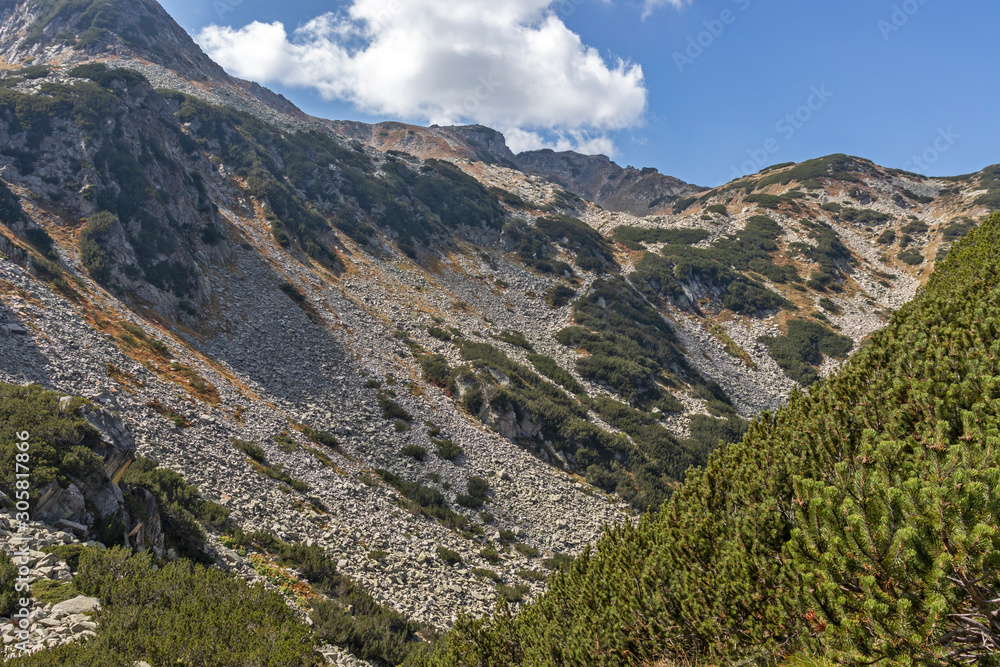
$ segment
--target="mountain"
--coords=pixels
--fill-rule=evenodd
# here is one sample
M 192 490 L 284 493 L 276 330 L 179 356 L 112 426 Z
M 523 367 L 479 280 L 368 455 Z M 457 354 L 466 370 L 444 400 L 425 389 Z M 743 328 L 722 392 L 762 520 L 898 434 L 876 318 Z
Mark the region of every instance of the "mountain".
M 9 0 L 0 4 L 0 382 L 46 388 L 34 411 L 59 423 L 62 397 L 79 396 L 118 415 L 137 445 L 135 472 L 124 484 L 147 490 L 163 526 L 163 553 L 215 563 L 235 576 L 278 584 L 300 617 L 313 610 L 313 640 L 336 652 L 398 664 L 462 611 L 478 616 L 540 594 L 547 574 L 596 541 L 607 525 L 629 523 L 676 494 L 688 473 L 741 439 L 757 414 L 778 409 L 804 387 L 819 386 L 915 295 L 953 244 L 1000 204 L 999 168 L 954 178 L 927 178 L 842 155 L 777 167 L 708 191 L 648 170 L 622 169 L 604 157 L 540 153 L 512 155 L 499 132 L 478 126 L 421 128 L 398 123 L 366 124 L 309 117 L 279 96 L 229 76 L 211 62 L 154 1 Z M 80 540 L 119 533 L 97 522 L 115 515 L 131 530 L 137 513 L 86 515 L 73 506 Z M 81 451 L 53 436 L 51 469 L 70 468 Z M 65 474 L 51 491 L 76 499 Z M 145 660 L 146 644 L 127 654 Z
M 744 441 L 717 451 L 703 471 L 694 472 L 660 512 L 612 531 L 550 583 L 549 592 L 513 617 L 504 609 L 491 621 L 465 620 L 425 663 L 434 665 L 669 664 L 674 660 L 730 664 L 749 658 L 773 664 L 982 664 L 996 656 L 995 618 L 1000 577 L 994 561 L 1000 542 L 996 528 L 1000 513 L 996 500 L 998 412 L 990 399 L 999 371 L 994 343 L 1000 320 L 1000 214 L 995 214 L 950 253 L 924 291 L 834 377 L 754 424 Z
M 676 200 L 705 190 L 683 182 L 676 178 L 660 174 L 653 168 L 636 169 L 632 167 L 622 168 L 604 155 L 582 155 L 573 151 L 556 152 L 549 150 L 541 150 L 520 153 L 517 157 L 518 166 L 526 172 L 539 175 L 561 184 L 570 191 L 611 211 L 626 212 L 639 216 L 665 212 Z
M 660 174 L 653 168 L 638 169 L 621 167 L 603 155 L 585 155 L 571 151 L 555 152 L 549 149 L 523 152 L 516 155 L 510 150 L 503 135 L 495 130 L 481 126 L 434 126 L 427 128 L 391 122 L 371 125 L 353 121 L 331 121 L 330 126 L 337 134 L 363 143 L 384 152 L 401 151 L 424 159 L 435 158 L 453 161 L 463 160 L 499 165 L 537 176 L 562 187 L 568 192 L 612 211 L 625 212 L 640 216 L 668 211 L 675 201 L 706 190 L 671 177 Z

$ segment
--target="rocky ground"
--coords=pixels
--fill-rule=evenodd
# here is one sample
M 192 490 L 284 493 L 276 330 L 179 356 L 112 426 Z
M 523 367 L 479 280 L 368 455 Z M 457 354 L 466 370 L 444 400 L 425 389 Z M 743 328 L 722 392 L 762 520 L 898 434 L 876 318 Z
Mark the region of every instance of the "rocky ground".
M 72 580 L 74 573 L 66 562 L 58 559 L 55 555 L 40 551 L 46 547 L 81 543 L 73 534 L 36 522 L 30 523 L 28 532 L 18 532 L 13 528 L 15 522 L 11 513 L 0 510 L 0 548 L 11 555 L 27 546 L 28 552 L 29 583 L 33 586 L 43 581 L 66 583 Z M 39 648 L 49 648 L 95 635 L 96 624 L 89 618 L 100 606 L 95 598 L 77 596 L 72 599 L 57 603 L 37 604 L 31 609 L 28 618 L 32 633 L 30 642 Z M 8 657 L 17 653 L 13 645 L 20 641 L 15 634 L 15 619 L 0 617 L 0 633 L 4 646 L 4 656 Z M 93 541 L 86 546 L 94 546 Z
M 631 518 L 623 506 L 547 465 L 458 411 L 442 391 L 423 386 L 415 397 L 403 385 L 416 374 L 412 361 L 396 355 L 404 349 L 384 318 L 412 327 L 421 320 L 388 295 L 415 281 L 404 268 L 377 276 L 360 272 L 342 282 L 316 286 L 330 327 L 318 326 L 264 276 L 268 269 L 249 253 L 242 253 L 232 270 L 233 279 L 218 284 L 220 334 L 210 338 L 173 338 L 136 317 L 94 286 L 108 319 L 121 318 L 168 342 L 174 359 L 194 368 L 220 392 L 218 406 L 199 401 L 122 352 L 108 337 L 85 322 L 76 306 L 50 292 L 15 263 L 0 261 L 4 303 L 0 318 L 9 332 L 0 338 L 0 380 L 33 383 L 94 399 L 121 414 L 136 436 L 140 454 L 154 457 L 201 488 L 206 496 L 231 508 L 233 519 L 247 530 L 268 530 L 285 539 L 320 544 L 339 562 L 340 569 L 363 582 L 375 595 L 414 619 L 446 626 L 460 610 L 479 615 L 492 609 L 495 596 L 492 585 L 470 573 L 474 567 L 488 567 L 514 582 L 520 569 L 541 569 L 540 559 L 556 551 L 574 553 L 597 538 L 604 524 Z M 478 474 L 490 482 L 492 501 L 485 509 L 497 518 L 484 528 L 491 537 L 500 529 L 515 531 L 519 540 L 541 550 L 540 558 L 526 558 L 511 549 L 495 567 L 476 555 L 482 547 L 433 522 L 417 518 L 396 506 L 396 493 L 377 480 L 373 468 L 387 468 L 453 495 L 464 490 L 467 477 Z M 308 494 L 289 494 L 280 484 L 254 471 L 246 457 L 228 443 L 233 436 L 262 444 L 271 464 L 282 464 L 292 477 L 310 484 Z M 271 438 L 286 431 L 303 445 L 296 423 L 338 434 L 343 453 L 327 452 L 336 467 L 327 467 L 302 447 L 284 452 Z M 398 401 L 417 417 L 413 430 L 398 434 L 374 405 L 375 392 L 365 382 L 376 378 L 386 387 L 388 375 L 397 378 Z M 432 454 L 421 464 L 398 454 L 410 442 L 429 446 L 423 420 L 432 421 L 466 450 L 456 462 L 442 461 Z M 181 429 L 146 406 L 154 400 L 179 412 L 192 426 Z M 465 563 L 449 568 L 434 555 L 438 545 L 463 553 Z M 125 387 L 108 376 L 111 366 L 136 380 Z M 232 566 L 242 566 L 222 547 L 221 558 Z M 389 554 L 375 562 L 367 554 L 380 548 Z M 308 499 L 316 498 L 325 510 L 309 509 Z

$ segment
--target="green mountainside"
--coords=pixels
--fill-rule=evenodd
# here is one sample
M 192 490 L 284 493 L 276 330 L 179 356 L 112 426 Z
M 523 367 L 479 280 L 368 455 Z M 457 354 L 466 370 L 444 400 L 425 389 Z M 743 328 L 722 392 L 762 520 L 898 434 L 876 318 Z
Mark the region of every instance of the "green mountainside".
M 548 593 L 513 616 L 503 608 L 490 621 L 463 619 L 426 665 L 648 665 L 659 661 L 764 664 L 801 653 L 857 665 L 888 661 L 897 664 L 996 664 L 1000 629 L 1000 360 L 1000 215 L 995 214 L 955 248 L 935 272 L 925 290 L 835 376 L 792 398 L 788 406 L 755 420 L 742 442 L 717 451 L 703 470 L 689 472 L 687 480 L 660 512 L 647 515 L 637 527 L 618 526 L 549 583 Z
M 1000 166 L 954 178 L 930 178 L 842 154 L 773 167 L 711 190 L 649 170 L 621 169 L 603 157 L 541 151 L 520 167 L 499 133 L 488 128 L 342 123 L 310 117 L 276 94 L 230 76 L 208 58 L 155 0 L 0 0 L 0 552 L 11 544 L 16 431 L 32 433 L 32 504 L 46 497 L 47 545 L 31 564 L 39 604 L 82 594 L 102 600 L 94 625 L 69 624 L 64 645 L 14 664 L 290 665 L 367 660 L 390 665 L 561 665 L 786 664 L 794 658 L 988 663 L 997 621 L 993 449 L 997 216 L 978 230 L 979 220 L 1000 207 Z M 10 628 L 15 566 L 0 555 L 0 636 Z

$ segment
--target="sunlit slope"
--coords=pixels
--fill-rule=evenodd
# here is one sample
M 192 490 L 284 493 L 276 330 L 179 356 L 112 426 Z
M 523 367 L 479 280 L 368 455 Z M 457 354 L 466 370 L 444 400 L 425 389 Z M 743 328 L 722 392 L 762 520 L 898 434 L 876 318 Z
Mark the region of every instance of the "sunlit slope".
M 1000 215 L 995 214 L 955 248 L 935 272 L 924 291 L 834 377 L 793 398 L 788 406 L 755 422 L 743 441 L 715 452 L 704 470 L 688 472 L 687 480 L 660 513 L 648 516 L 639 526 L 614 528 L 566 573 L 555 575 L 545 596 L 513 617 L 502 612 L 488 622 L 463 620 L 428 665 L 645 665 L 666 658 L 719 664 L 755 658 L 769 661 L 802 651 L 856 663 L 887 659 L 906 664 L 922 659 L 934 665 L 976 656 L 987 663 L 996 644 L 1000 553 L 1000 439 L 998 433 L 1000 294 Z

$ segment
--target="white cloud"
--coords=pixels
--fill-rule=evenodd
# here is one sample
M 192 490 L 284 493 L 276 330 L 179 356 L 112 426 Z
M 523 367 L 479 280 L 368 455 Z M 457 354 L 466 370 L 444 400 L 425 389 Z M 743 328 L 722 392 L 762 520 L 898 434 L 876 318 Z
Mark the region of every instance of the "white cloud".
M 649 16 L 660 6 L 668 5 L 678 10 L 691 4 L 693 0 L 645 0 L 644 10 L 642 16 L 643 20 Z
M 260 82 L 315 89 L 325 98 L 348 101 L 366 113 L 440 124 L 479 123 L 511 132 L 515 144 L 557 146 L 614 152 L 606 133 L 639 125 L 645 112 L 647 93 L 641 66 L 618 59 L 606 59 L 567 28 L 546 0 L 355 0 L 345 13 L 325 13 L 289 33 L 282 23 L 252 23 L 241 28 L 211 25 L 200 32 L 196 39 L 208 54 L 234 75 Z
M 547 148 L 557 151 L 573 150 L 585 154 L 603 154 L 613 158 L 617 152 L 614 141 L 605 135 L 591 136 L 584 131 L 574 130 L 552 133 L 554 137 L 548 138 L 541 133 L 517 128 L 502 128 L 508 146 L 515 154 L 525 151 L 537 150 Z

